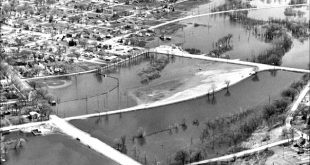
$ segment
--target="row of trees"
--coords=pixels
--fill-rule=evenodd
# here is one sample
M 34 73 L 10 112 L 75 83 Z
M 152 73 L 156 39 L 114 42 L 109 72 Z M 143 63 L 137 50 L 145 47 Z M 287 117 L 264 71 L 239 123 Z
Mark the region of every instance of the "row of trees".
M 271 23 L 278 24 L 283 26 L 292 33 L 292 36 L 298 39 L 302 38 L 309 37 L 309 29 L 310 25 L 308 20 L 308 22 L 297 21 L 285 19 L 278 19 L 270 18 L 269 21 Z
M 177 164 L 184 164 L 197 161 L 202 160 L 211 156 L 215 153 L 219 151 L 221 147 L 227 148 L 227 153 L 240 151 L 245 149 L 238 147 L 239 143 L 245 140 L 252 135 L 252 134 L 257 128 L 265 123 L 267 127 L 272 127 L 276 124 L 284 124 L 286 116 L 285 114 L 287 110 L 289 104 L 294 100 L 296 95 L 302 90 L 304 86 L 310 79 L 310 74 L 305 74 L 300 81 L 292 83 L 288 89 L 284 90 L 281 94 L 282 97 L 278 100 L 274 100 L 271 104 L 267 104 L 264 106 L 260 106 L 235 114 L 227 117 L 217 118 L 213 120 L 205 122 L 205 128 L 202 130 L 200 138 L 200 144 L 195 145 L 200 147 L 192 147 L 188 149 L 182 149 L 178 151 L 174 154 L 174 159 Z
M 175 163 L 180 164 L 184 164 L 199 161 L 216 155 L 216 153 L 220 152 L 220 148 L 223 147 L 227 148 L 226 152 L 229 152 L 238 145 L 237 144 L 249 137 L 256 129 L 262 122 L 260 119 L 259 110 L 258 112 L 256 108 L 251 110 L 245 111 L 226 117 L 221 118 L 217 118 L 213 120 L 205 122 L 205 126 L 202 131 L 200 137 L 200 143 L 201 144 L 197 145 L 202 147 L 193 147 L 189 149 L 183 149 L 176 152 L 174 156 Z
M 246 2 L 242 2 L 242 0 L 230 0 L 226 1 L 226 3 L 215 8 L 211 10 L 212 12 L 225 11 L 235 9 L 237 9 L 249 8 L 253 7 L 249 4 L 251 3 Z
M 215 48 L 208 53 L 209 56 L 212 56 L 221 57 L 219 56 L 226 52 L 232 50 L 231 40 L 233 36 L 232 34 L 228 34 L 224 36 L 219 39 L 218 40 L 215 44 Z

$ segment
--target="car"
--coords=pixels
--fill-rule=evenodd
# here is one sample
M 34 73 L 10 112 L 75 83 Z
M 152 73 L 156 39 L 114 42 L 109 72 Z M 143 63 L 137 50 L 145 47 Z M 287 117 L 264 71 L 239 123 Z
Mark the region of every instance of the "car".
M 303 148 L 299 148 L 297 152 L 297 154 L 303 154 L 304 153 L 304 149 Z
M 33 135 L 38 136 L 38 135 L 42 135 L 42 132 L 40 130 L 36 129 L 35 129 L 31 131 L 33 134 Z
M 49 99 L 49 104 L 53 106 L 57 105 L 56 104 L 56 100 L 51 99 L 50 101 Z

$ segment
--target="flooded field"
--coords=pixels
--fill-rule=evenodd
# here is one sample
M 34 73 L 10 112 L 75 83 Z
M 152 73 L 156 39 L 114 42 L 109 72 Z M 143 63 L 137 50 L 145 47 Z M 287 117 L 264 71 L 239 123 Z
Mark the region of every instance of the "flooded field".
M 68 85 L 60 85 L 59 88 L 49 85 L 51 82 L 60 80 L 48 80 L 43 83 L 47 84 L 48 90 L 61 102 L 55 108 L 55 112 L 62 117 L 66 117 L 121 109 L 143 104 L 149 104 L 159 101 L 163 101 L 172 97 L 176 102 L 185 98 L 176 95 L 186 91 L 197 88 L 198 85 L 202 90 L 191 93 L 193 97 L 210 92 L 212 84 L 222 83 L 226 80 L 242 79 L 242 76 L 247 76 L 252 72 L 253 68 L 244 66 L 218 63 L 202 60 L 162 55 L 151 55 L 154 57 L 140 57 L 121 67 L 117 68 L 105 77 L 95 74 L 97 73 L 81 75 L 62 80 Z M 150 68 L 151 61 L 155 61 L 164 58 L 167 62 L 164 67 L 159 73 L 159 77 L 146 83 L 143 82 L 144 80 L 142 73 Z M 227 76 L 219 76 L 224 73 Z
M 71 121 L 72 124 L 96 137 L 110 145 L 114 145 L 115 139 L 125 136 L 126 138 L 127 154 L 136 159 L 143 162 L 146 156 L 148 161 L 153 162 L 156 160 L 166 163 L 172 160 L 173 154 L 180 149 L 188 147 L 192 141 L 197 141 L 204 126 L 203 122 L 219 117 L 226 116 L 267 102 L 278 98 L 281 91 L 283 90 L 293 82 L 301 77 L 301 74 L 283 72 L 279 72 L 275 75 L 268 72 L 263 72 L 258 74 L 258 81 L 252 81 L 253 77 L 239 83 L 229 88 L 230 96 L 225 95 L 226 89 L 215 94 L 216 103 L 211 103 L 207 96 L 197 99 L 187 101 L 162 107 L 154 108 L 146 110 L 114 115 Z M 169 134 L 168 128 L 185 120 L 187 124 L 187 129 L 183 130 L 179 130 L 177 134 Z M 145 141 L 142 144 L 132 141 L 132 137 L 136 135 L 140 129 L 144 130 L 146 135 Z M 198 127 L 191 124 L 193 120 L 197 120 L 201 123 Z M 210 157 L 215 156 L 213 152 L 207 153 Z
M 245 61 L 251 60 L 252 58 L 273 47 L 272 43 L 267 43 L 263 40 L 253 35 L 252 31 L 247 29 L 241 24 L 232 22 L 227 15 L 215 15 L 211 16 L 204 16 L 178 22 L 180 24 L 185 26 L 177 30 L 172 34 L 167 34 L 173 38 L 169 41 L 163 41 L 157 37 L 152 41 L 148 42 L 147 47 L 155 47 L 161 45 L 169 45 L 173 44 L 180 45 L 183 49 L 192 48 L 198 49 L 202 53 L 206 54 L 212 50 L 215 46 L 215 42 L 219 39 L 232 33 L 231 45 L 233 49 L 223 53 L 233 59 L 239 59 Z M 283 57 L 282 66 L 306 69 L 309 62 L 309 37 L 304 40 L 300 40 L 293 38 L 293 43 L 291 49 Z M 248 17 L 260 20 L 268 20 L 269 18 L 286 19 L 304 22 L 309 20 L 309 8 L 304 6 L 304 7 L 293 8 L 294 10 L 303 12 L 307 14 L 297 16 L 285 16 L 284 12 L 287 7 L 272 8 L 270 9 L 253 10 L 248 12 Z M 270 8 L 269 2 L 259 0 L 251 2 L 259 7 L 264 7 L 269 6 Z M 285 3 L 281 1 L 272 2 L 274 7 L 287 4 L 290 1 L 285 1 Z M 209 9 L 206 6 L 205 10 Z
M 20 135 L 20 137 L 24 138 L 26 141 L 22 148 L 9 150 L 7 157 L 8 157 L 8 161 L 3 164 L 7 165 L 61 165 L 84 165 L 89 164 L 90 161 L 92 165 L 118 165 L 117 163 L 104 156 L 99 154 L 74 140 L 66 136 L 57 134 L 55 134 L 46 136 L 36 137 L 32 135 Z

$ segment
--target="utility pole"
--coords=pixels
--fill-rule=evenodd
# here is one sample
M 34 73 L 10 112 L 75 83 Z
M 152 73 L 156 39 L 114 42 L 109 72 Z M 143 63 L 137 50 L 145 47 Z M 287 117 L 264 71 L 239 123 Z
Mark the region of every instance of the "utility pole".
M 88 115 L 88 110 L 87 101 L 88 97 L 87 99 L 87 94 L 85 100 L 86 101 L 86 105 L 85 103 L 86 108 L 86 112 Z
M 99 112 L 100 110 L 99 103 L 98 94 L 97 96 L 97 106 Z

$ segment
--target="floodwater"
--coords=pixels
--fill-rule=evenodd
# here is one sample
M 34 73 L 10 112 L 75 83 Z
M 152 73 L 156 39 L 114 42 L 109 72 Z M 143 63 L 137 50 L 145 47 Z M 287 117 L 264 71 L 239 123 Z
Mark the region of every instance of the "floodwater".
M 232 59 L 239 59 L 244 61 L 251 60 L 254 56 L 258 56 L 262 52 L 272 47 L 272 45 L 254 36 L 250 30 L 246 30 L 241 24 L 232 22 L 230 21 L 229 17 L 222 15 L 215 15 L 211 16 L 204 16 L 188 20 L 178 22 L 186 26 L 177 30 L 177 31 L 170 35 L 173 39 L 170 41 L 162 41 L 158 38 L 147 43 L 147 47 L 156 47 L 160 45 L 169 45 L 173 44 L 180 45 L 183 49 L 190 48 L 195 48 L 201 50 L 202 53 L 206 54 L 212 50 L 216 41 L 222 37 L 232 34 L 233 36 L 231 42 L 233 49 L 224 53 Z M 293 39 L 293 46 L 284 56 L 282 66 L 306 69 L 309 62 L 309 38 L 304 41 L 300 41 L 296 39 Z M 294 10 L 306 12 L 303 16 L 285 16 L 284 13 L 286 7 L 282 7 L 269 9 L 253 10 L 248 12 L 248 17 L 263 20 L 268 20 L 269 18 L 286 19 L 302 21 L 309 21 L 309 6 L 304 6 L 302 7 L 294 8 Z M 256 0 L 251 2 L 253 4 L 259 7 L 265 7 L 285 5 L 290 1 L 286 0 L 269 1 L 265 0 Z M 209 4 L 204 5 L 204 10 L 200 9 L 200 15 L 202 11 L 206 11 L 202 13 L 208 13 L 209 9 Z M 194 26 L 195 22 L 202 26 Z M 192 10 L 194 11 L 198 11 L 198 7 Z
M 309 20 L 309 6 L 303 6 L 293 7 L 289 7 L 297 11 L 304 13 L 304 14 L 292 16 L 286 16 L 284 13 L 284 12 L 287 7 L 282 7 L 280 6 L 289 5 L 290 1 L 291 0 L 254 0 L 249 3 L 253 6 L 256 6 L 257 8 L 270 7 L 275 7 L 277 8 L 267 9 L 255 10 L 249 11 L 248 17 L 258 19 L 264 20 L 268 20 L 269 18 L 284 19 L 292 19 L 301 21 L 305 20 Z M 309 4 L 309 0 L 307 0 L 307 4 Z
M 310 62 L 310 53 L 309 55 L 310 49 L 309 50 L 310 45 L 309 41 L 310 41 L 309 37 L 304 41 L 300 41 L 296 39 L 293 40 L 293 48 L 288 51 L 282 58 L 282 66 L 298 68 L 304 69 L 308 69 L 308 65 Z
M 141 77 L 137 74 L 146 69 L 152 58 L 141 56 L 128 63 L 123 66 L 116 69 L 113 74 L 108 74 L 108 77 L 98 76 L 97 73 L 74 76 L 66 80 L 69 85 L 60 88 L 50 87 L 47 89 L 61 102 L 55 108 L 55 112 L 61 117 L 67 117 L 101 112 L 132 107 L 138 104 L 149 103 L 169 97 L 178 92 L 200 85 L 201 82 L 195 74 L 200 71 L 210 71 L 214 70 L 219 71 L 229 71 L 235 69 L 248 68 L 244 66 L 212 62 L 204 60 L 192 59 L 188 58 L 163 55 L 155 55 L 156 58 L 167 57 L 169 58 L 169 62 L 160 73 L 160 77 L 145 84 L 141 83 Z M 49 82 L 54 80 L 48 80 Z
M 202 53 L 206 54 L 213 49 L 217 40 L 229 34 L 233 35 L 231 42 L 232 50 L 225 53 L 232 59 L 238 59 L 245 60 L 250 59 L 254 56 L 256 56 L 261 52 L 271 47 L 270 44 L 266 43 L 252 35 L 250 30 L 249 32 L 244 28 L 240 24 L 231 22 L 229 18 L 224 15 L 216 15 L 212 16 L 205 16 L 183 21 L 179 22 L 187 26 L 182 29 L 177 30 L 172 36 L 172 40 L 167 42 L 168 41 L 162 41 L 158 38 L 157 38 L 146 45 L 150 47 L 155 47 L 159 45 L 170 45 L 172 44 L 181 45 L 184 49 L 189 48 L 195 48 L 201 50 Z M 195 27 L 195 23 L 201 24 L 201 26 Z
M 26 140 L 25 145 L 21 148 L 17 150 L 13 149 L 9 150 L 8 155 L 8 161 L 4 165 L 90 165 L 118 165 L 117 163 L 102 155 L 86 147 L 70 138 L 63 135 L 57 134 L 52 134 L 52 135 L 33 137 L 35 136 L 23 136 Z
M 225 116 L 259 105 L 272 101 L 278 98 L 281 91 L 288 87 L 292 83 L 300 78 L 302 74 L 279 71 L 274 75 L 269 72 L 258 73 L 259 81 L 253 81 L 251 77 L 229 88 L 231 96 L 225 96 L 226 90 L 218 92 L 215 96 L 216 100 L 216 104 L 211 104 L 207 96 L 196 99 L 161 107 L 121 114 L 98 117 L 81 120 L 77 120 L 71 121 L 71 123 L 108 144 L 113 145 L 114 139 L 126 136 L 127 152 L 128 155 L 142 162 L 147 156 L 147 160 L 153 162 L 157 160 L 162 162 L 171 161 L 172 155 L 177 151 L 190 145 L 191 140 L 198 139 L 204 124 L 201 124 L 201 127 L 191 126 L 192 120 L 198 120 L 202 123 L 205 121 L 218 117 Z M 184 131 L 180 130 L 177 134 L 170 135 L 166 132 L 156 133 L 169 128 L 169 126 L 182 122 L 184 119 L 188 124 L 188 128 Z M 136 135 L 139 128 L 143 129 L 147 135 L 145 144 L 141 146 L 131 141 L 132 137 Z M 211 156 L 213 154 L 207 153 Z
M 115 139 L 126 135 L 127 154 L 132 157 L 142 162 L 145 158 L 152 162 L 159 161 L 163 164 L 171 161 L 173 153 L 190 145 L 192 139 L 198 139 L 203 126 L 195 127 L 189 124 L 187 129 L 176 134 L 170 135 L 166 132 L 156 133 L 166 129 L 170 126 L 185 120 L 188 124 L 197 119 L 201 123 L 208 120 L 238 112 L 279 98 L 279 93 L 301 77 L 301 74 L 278 71 L 276 75 L 266 72 L 258 73 L 259 81 L 253 81 L 251 77 L 229 88 L 231 96 L 225 96 L 226 90 L 215 93 L 216 103 L 211 104 L 207 96 L 171 105 L 128 113 L 71 121 L 72 124 L 98 138 L 109 145 L 113 145 Z M 56 113 L 61 117 L 65 117 L 112 110 L 134 106 L 138 103 L 128 94 L 131 90 L 141 86 L 137 73 L 149 63 L 143 59 L 137 60 L 124 66 L 115 73 L 105 78 L 91 74 L 80 75 L 67 79 L 69 85 L 59 88 L 52 87 L 48 90 L 56 96 L 60 102 L 55 108 Z M 226 16 L 206 16 L 181 22 L 187 26 L 177 31 L 170 42 L 163 42 L 158 39 L 150 42 L 148 46 L 153 47 L 159 44 L 179 44 L 186 48 L 196 48 L 205 53 L 212 49 L 213 42 L 229 33 L 233 34 L 232 43 L 234 49 L 226 53 L 232 58 L 246 60 L 266 49 L 270 48 L 270 45 L 254 37 L 239 24 L 231 23 Z M 43 137 L 30 137 L 21 152 L 9 151 L 9 160 L 6 164 L 10 165 L 55 164 L 82 165 L 91 163 L 95 165 L 104 164 L 108 165 L 116 163 L 88 149 L 77 142 L 61 135 L 51 135 Z M 309 39 L 303 42 L 294 39 L 293 47 L 283 58 L 283 66 L 305 68 L 309 62 Z M 182 66 L 195 66 L 198 62 L 176 58 L 175 62 L 168 65 L 164 76 L 154 82 L 159 81 L 176 74 L 181 78 L 189 75 L 168 71 L 170 69 Z M 147 133 L 145 144 L 141 146 L 131 142 L 130 138 L 135 135 L 140 127 Z M 248 13 L 252 17 L 266 19 L 272 14 L 284 12 L 284 9 Z M 189 12 L 206 12 L 213 6 L 203 5 Z M 194 28 L 194 23 L 204 24 Z M 209 62 L 208 65 L 218 65 Z

